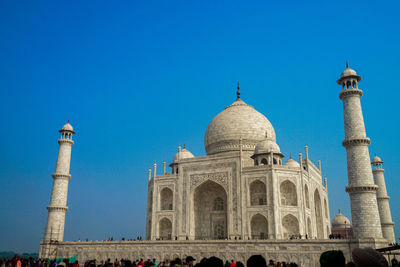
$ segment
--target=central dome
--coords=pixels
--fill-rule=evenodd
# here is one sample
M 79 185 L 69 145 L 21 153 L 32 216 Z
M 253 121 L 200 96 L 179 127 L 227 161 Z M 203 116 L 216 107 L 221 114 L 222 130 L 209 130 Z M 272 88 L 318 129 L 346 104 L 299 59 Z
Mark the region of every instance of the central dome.
M 240 139 L 242 139 L 242 151 L 254 151 L 255 147 L 257 143 L 266 139 L 276 142 L 276 138 L 274 128 L 266 117 L 254 109 L 252 106 L 248 105 L 239 98 L 233 103 L 227 107 L 212 120 L 208 126 L 205 136 L 205 147 L 207 155 L 211 155 L 223 152 L 236 151 L 240 151 Z

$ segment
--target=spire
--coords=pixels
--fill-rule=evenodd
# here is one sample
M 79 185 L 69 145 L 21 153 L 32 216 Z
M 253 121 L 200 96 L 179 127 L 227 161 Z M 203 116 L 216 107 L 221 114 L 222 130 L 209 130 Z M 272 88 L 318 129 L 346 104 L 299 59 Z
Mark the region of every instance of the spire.
M 241 99 L 240 98 L 240 89 L 239 80 L 237 83 L 237 100 Z
M 346 68 L 349 68 L 349 65 L 347 59 L 346 62 Z
M 290 153 L 290 159 L 292 159 L 292 153 Z

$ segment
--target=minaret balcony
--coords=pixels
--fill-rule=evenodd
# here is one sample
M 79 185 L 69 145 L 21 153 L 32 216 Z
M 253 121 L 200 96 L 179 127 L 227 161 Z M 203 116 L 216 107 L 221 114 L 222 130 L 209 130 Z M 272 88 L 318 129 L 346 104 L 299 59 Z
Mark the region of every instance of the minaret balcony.
M 66 206 L 49 206 L 51 205 L 47 206 L 47 210 L 50 211 L 67 211 L 68 209 L 68 207 Z
M 346 147 L 354 145 L 363 145 L 368 146 L 371 142 L 370 138 L 366 137 L 362 138 L 357 138 L 347 139 L 343 140 L 342 144 L 345 148 Z
M 363 91 L 359 89 L 353 88 L 349 89 L 346 89 L 342 91 L 339 95 L 339 98 L 343 100 L 343 98 L 354 95 L 358 95 L 360 98 L 363 94 Z
M 58 142 L 59 144 L 66 143 L 73 145 L 74 143 L 74 141 L 70 139 L 59 139 Z
M 72 177 L 71 176 L 70 174 L 54 173 L 52 175 L 53 179 L 64 179 L 68 180 Z
M 376 185 L 351 185 L 347 187 L 346 188 L 346 192 L 351 193 L 367 192 L 370 191 L 376 191 L 378 190 L 378 186 Z

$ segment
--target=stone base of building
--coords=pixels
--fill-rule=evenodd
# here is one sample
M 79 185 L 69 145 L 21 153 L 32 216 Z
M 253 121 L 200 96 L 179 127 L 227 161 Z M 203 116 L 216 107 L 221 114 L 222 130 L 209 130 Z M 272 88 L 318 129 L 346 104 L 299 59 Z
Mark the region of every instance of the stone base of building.
M 383 239 L 319 240 L 208 240 L 148 241 L 103 241 L 77 242 L 41 243 L 39 255 L 40 258 L 66 258 L 76 256 L 78 261 L 82 263 L 85 261 L 95 259 L 98 261 L 110 259 L 128 259 L 132 260 L 141 259 L 156 258 L 159 262 L 166 259 L 183 258 L 190 255 L 199 261 L 204 257 L 216 256 L 225 261 L 233 259 L 245 263 L 250 256 L 258 254 L 262 255 L 266 260 L 272 259 L 278 261 L 295 262 L 304 266 L 320 266 L 319 259 L 322 252 L 329 250 L 342 250 L 347 261 L 351 261 L 351 250 L 356 247 L 368 247 L 379 248 L 387 246 L 387 241 Z

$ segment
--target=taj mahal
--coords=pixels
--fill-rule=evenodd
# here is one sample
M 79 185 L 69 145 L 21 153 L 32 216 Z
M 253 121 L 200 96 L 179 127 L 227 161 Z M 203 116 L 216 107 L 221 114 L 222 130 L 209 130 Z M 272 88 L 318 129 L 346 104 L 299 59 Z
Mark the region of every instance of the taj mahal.
M 395 238 L 384 174 L 383 162 L 376 154 L 371 163 L 368 146 L 371 142 L 366 133 L 361 105 L 362 90 L 358 87 L 362 77 L 347 65 L 337 81 L 340 87 L 339 98 L 343 102 L 344 130 L 345 136 L 342 144 L 347 154 L 347 171 L 348 177 L 346 191 L 350 195 L 351 221 L 340 213 L 331 221 L 329 210 L 328 185 L 327 178 L 322 176 L 321 161 L 314 163 L 310 160 L 308 146 L 304 146 L 304 154 L 286 155 L 281 152 L 273 126 L 267 118 L 246 102 L 237 86 L 236 100 L 212 119 L 206 130 L 204 140 L 206 156 L 194 156 L 186 146 L 180 147 L 169 163 L 170 171 L 164 161 L 160 172 L 156 163 L 148 170 L 147 207 L 145 241 L 90 241 L 84 242 L 64 241 L 64 233 L 68 186 L 71 176 L 69 172 L 74 130 L 69 122 L 62 127 L 56 169 L 53 175 L 53 185 L 45 234 L 41 243 L 39 257 L 44 258 L 76 257 L 82 261 L 89 259 L 124 258 L 154 258 L 163 259 L 191 255 L 197 258 L 215 256 L 225 259 L 235 258 L 245 262 L 250 255 L 261 254 L 267 259 L 272 258 L 282 261 L 300 262 L 307 266 L 319 266 L 318 260 L 321 253 L 326 250 L 341 249 L 349 260 L 351 249 L 357 247 L 383 247 L 395 242 Z M 329 239 L 331 233 L 351 233 L 344 239 Z

